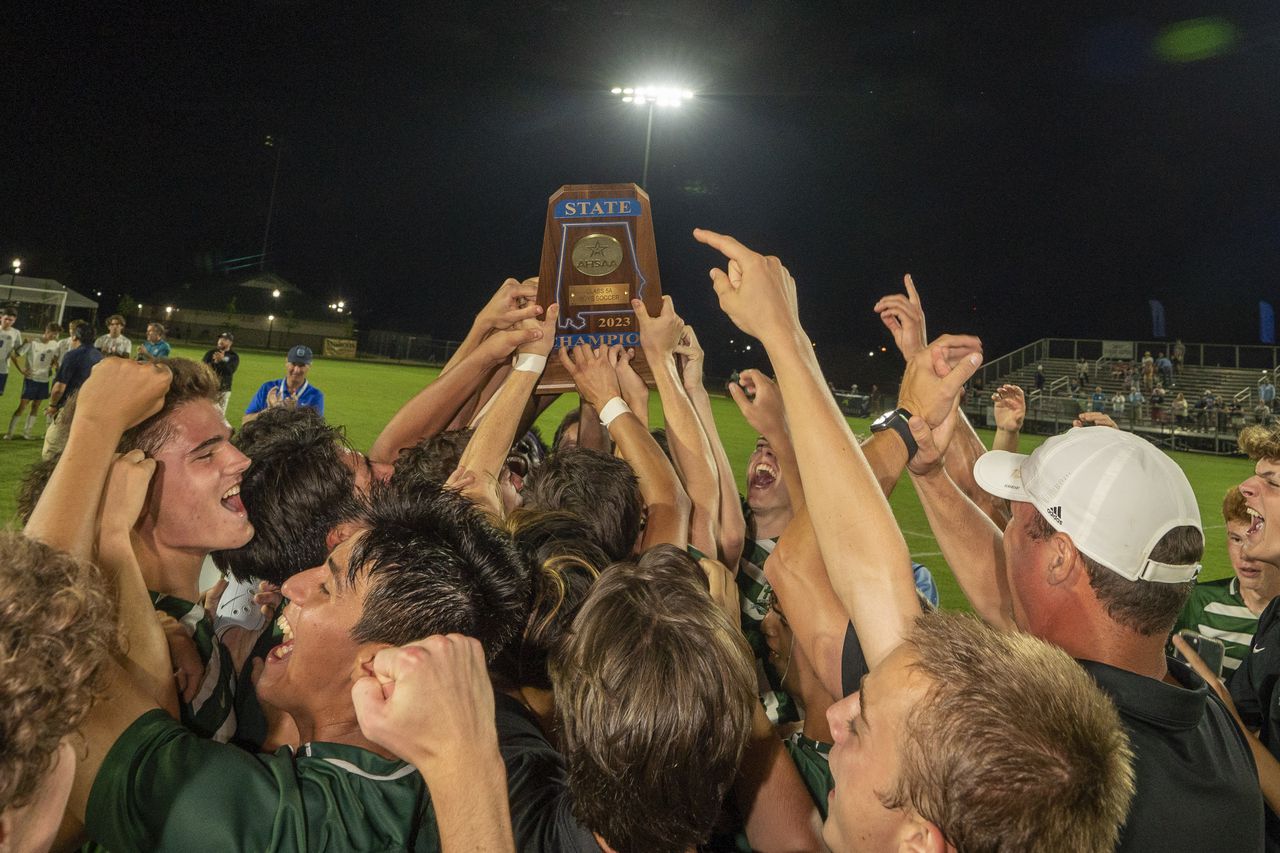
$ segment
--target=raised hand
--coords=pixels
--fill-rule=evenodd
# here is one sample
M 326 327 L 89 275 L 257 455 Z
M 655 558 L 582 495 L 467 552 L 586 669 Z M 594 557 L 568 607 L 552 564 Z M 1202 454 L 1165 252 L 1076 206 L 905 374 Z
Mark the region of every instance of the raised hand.
M 657 317 L 650 317 L 642 301 L 634 298 L 631 303 L 635 314 L 642 347 L 651 364 L 656 365 L 671 357 L 683 334 L 685 326 L 683 321 L 675 311 L 673 301 L 669 295 L 663 295 L 661 311 Z
M 744 246 L 732 237 L 701 229 L 694 229 L 695 239 L 720 251 L 729 259 L 725 270 L 712 269 L 710 275 L 722 309 L 740 330 L 760 340 L 767 347 L 778 344 L 791 334 L 804 334 L 799 322 L 794 280 L 778 258 L 771 256 L 766 257 Z
M 537 330 L 538 336 L 518 344 L 517 351 L 521 354 L 536 354 L 544 357 L 548 356 L 555 342 L 556 330 L 559 312 L 559 307 L 557 303 L 553 303 L 547 309 L 541 321 L 532 317 L 520 321 L 520 329 L 525 330 Z
M 927 347 L 927 337 L 924 312 L 910 273 L 904 277 L 905 294 L 893 294 L 882 297 L 876 304 L 873 309 L 893 335 L 896 345 L 907 361 L 919 351 Z
M 107 358 L 95 365 L 89 377 L 77 394 L 77 419 L 90 419 L 108 429 L 123 432 L 159 411 L 172 380 L 172 373 L 167 365 L 155 362 L 145 364 L 117 358 Z
M 674 350 L 680 361 L 681 379 L 686 389 L 703 387 L 703 375 L 705 354 L 699 342 L 693 327 L 686 325 L 680 340 Z
M 964 385 L 982 363 L 981 342 L 977 337 L 960 335 L 942 335 L 927 348 L 918 352 L 908 361 L 899 394 L 899 406 L 906 409 L 914 415 L 920 415 L 933 427 L 940 425 L 953 410 L 963 390 Z
M 473 328 L 477 331 L 484 333 L 492 331 L 510 329 L 525 320 L 534 318 L 542 312 L 542 307 L 532 303 L 537 296 L 538 278 L 534 277 L 521 282 L 513 278 L 507 278 L 473 320 Z
M 147 458 L 142 450 L 134 449 L 117 457 L 112 464 L 103 496 L 100 520 L 100 547 L 104 535 L 122 535 L 126 537 L 142 513 L 157 463 L 152 459 Z
M 648 409 L 648 403 L 650 394 L 648 386 L 642 377 L 632 368 L 632 362 L 635 357 L 635 350 L 631 348 L 622 351 L 620 347 L 616 368 L 616 374 L 618 379 L 621 395 L 635 414 L 647 423 Z
M 365 736 L 419 768 L 455 768 L 465 766 L 477 743 L 496 747 L 495 706 L 483 649 L 477 640 L 457 634 L 432 636 L 404 647 L 381 649 L 373 659 L 369 674 L 353 684 L 352 697 L 359 725 Z M 423 726 L 423 708 L 434 707 L 430 725 Z
M 559 351 L 559 359 L 572 378 L 580 396 L 599 412 L 610 399 L 622 395 L 616 369 L 622 348 L 592 348 L 585 345 L 578 345 L 572 349 L 572 356 L 563 346 Z
M 1025 393 L 1020 386 L 1012 384 L 1006 384 L 999 387 L 991 396 L 993 402 L 997 429 L 1009 432 L 1019 432 L 1023 425 L 1026 412 Z
M 741 372 L 737 383 L 729 383 L 728 388 L 730 395 L 752 428 L 761 435 L 773 439 L 786 430 L 785 412 L 781 394 L 775 382 L 759 370 L 749 369 Z

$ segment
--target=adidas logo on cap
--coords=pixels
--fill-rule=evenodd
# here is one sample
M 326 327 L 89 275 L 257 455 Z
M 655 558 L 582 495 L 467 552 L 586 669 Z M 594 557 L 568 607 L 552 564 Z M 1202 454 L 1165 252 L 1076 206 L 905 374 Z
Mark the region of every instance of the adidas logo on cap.
M 1047 508 L 1047 512 L 1056 523 L 1061 524 L 1062 522 L 1061 506 L 1052 506 Z

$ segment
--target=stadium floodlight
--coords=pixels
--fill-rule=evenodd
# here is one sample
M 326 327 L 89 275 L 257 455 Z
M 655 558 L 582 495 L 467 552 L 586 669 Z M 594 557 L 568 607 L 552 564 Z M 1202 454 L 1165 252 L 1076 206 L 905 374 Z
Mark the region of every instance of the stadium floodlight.
M 172 314 L 174 310 L 173 306 L 166 306 L 165 311 L 167 316 Z
M 272 294 L 273 298 L 279 298 L 281 295 L 281 291 L 277 288 L 278 289 L 273 289 Z
M 644 163 L 642 171 L 641 187 L 647 187 L 647 179 L 650 157 L 654 106 L 678 108 L 686 101 L 694 99 L 694 91 L 683 86 L 661 85 L 646 85 L 630 87 L 614 87 L 609 91 L 616 96 L 620 95 L 623 103 L 631 104 L 648 109 L 645 143 Z
M 12 262 L 12 267 L 15 274 L 19 273 L 21 269 L 22 262 L 20 258 L 14 258 Z

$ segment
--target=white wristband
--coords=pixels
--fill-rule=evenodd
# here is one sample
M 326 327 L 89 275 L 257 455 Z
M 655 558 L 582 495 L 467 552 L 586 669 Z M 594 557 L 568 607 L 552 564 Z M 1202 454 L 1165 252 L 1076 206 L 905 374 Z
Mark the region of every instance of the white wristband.
M 606 403 L 600 412 L 600 418 L 601 422 L 607 429 L 614 419 L 622 415 L 631 411 L 626 402 L 619 396 L 615 396 Z
M 518 353 L 513 360 L 513 370 L 541 374 L 544 370 L 547 360 L 546 356 L 533 353 Z

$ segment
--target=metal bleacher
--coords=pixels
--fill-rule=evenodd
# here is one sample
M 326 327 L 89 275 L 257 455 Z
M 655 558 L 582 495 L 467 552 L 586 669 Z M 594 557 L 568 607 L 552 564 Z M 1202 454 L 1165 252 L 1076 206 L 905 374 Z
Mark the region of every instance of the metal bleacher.
M 1276 384 L 1280 347 L 1187 343 L 1182 367 L 1165 387 L 1166 401 L 1162 410 L 1154 411 L 1149 401 L 1139 406 L 1126 405 L 1124 416 L 1116 418 L 1118 425 L 1171 449 L 1222 454 L 1235 453 L 1237 433 L 1244 425 L 1257 423 L 1258 387 L 1266 377 Z M 1099 385 L 1107 401 L 1103 411 L 1112 415 L 1111 399 L 1118 389 L 1127 396 L 1130 388 L 1112 371 L 1115 365 L 1130 362 L 1140 371 L 1141 358 L 1148 351 L 1155 358 L 1174 349 L 1171 342 L 1044 338 L 984 364 L 971 386 L 975 389 L 966 400 L 965 409 L 975 423 L 995 426 L 990 392 L 1002 384 L 1018 384 L 1027 394 L 1027 416 L 1023 431 L 1053 435 L 1068 428 L 1079 412 L 1090 410 L 1092 393 Z M 1173 404 L 1177 392 L 1182 392 L 1190 405 L 1190 418 L 1175 421 Z M 1071 380 L 1078 376 L 1080 361 L 1086 362 L 1089 381 L 1077 394 L 1070 393 Z M 1207 390 L 1222 399 L 1222 406 L 1198 411 L 1196 405 Z M 1044 391 L 1035 391 L 1036 367 L 1042 367 L 1045 376 Z

